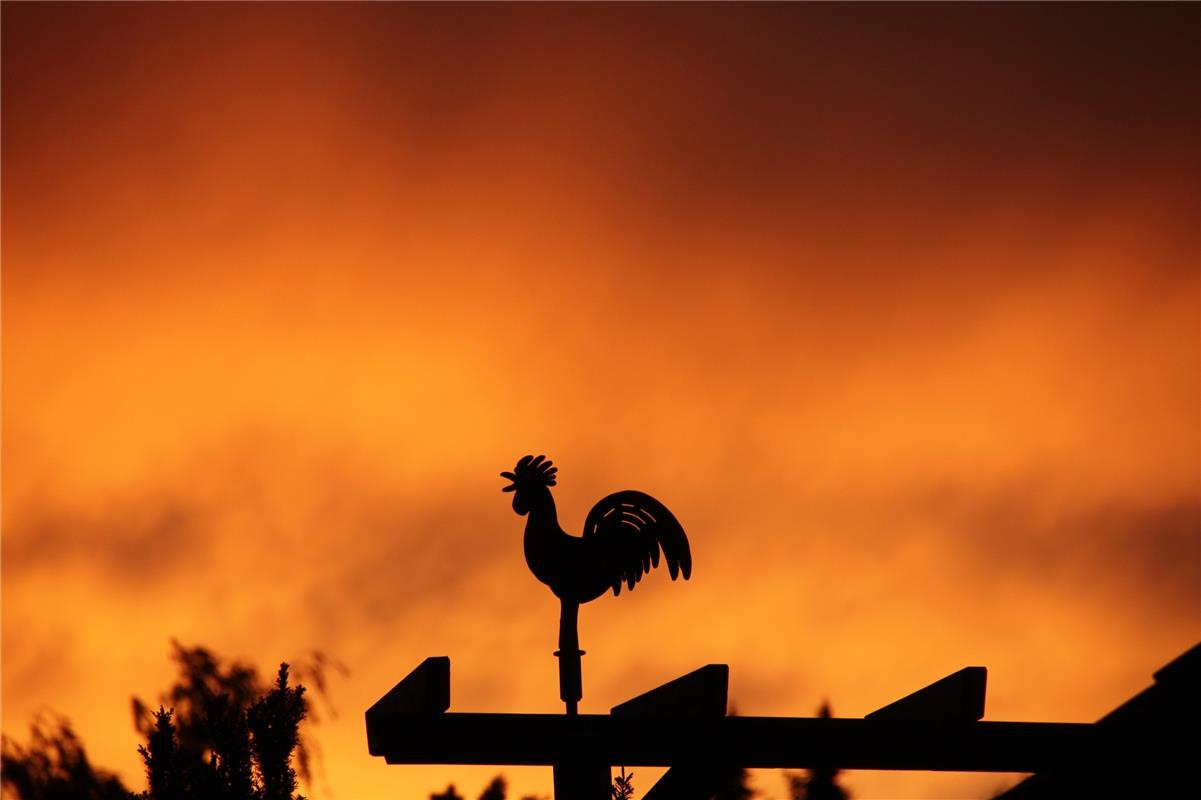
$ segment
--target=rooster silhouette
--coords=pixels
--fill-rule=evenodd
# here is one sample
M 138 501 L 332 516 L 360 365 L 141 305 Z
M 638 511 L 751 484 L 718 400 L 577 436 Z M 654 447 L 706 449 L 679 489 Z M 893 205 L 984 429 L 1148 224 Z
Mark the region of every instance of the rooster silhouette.
M 647 494 L 629 490 L 616 492 L 600 500 L 587 515 L 582 537 L 569 535 L 560 527 L 550 487 L 556 485 L 557 468 L 543 456 L 526 455 L 518 461 L 513 471 L 500 474 L 512 483 L 501 490 L 514 493 L 512 508 L 517 514 L 527 516 L 524 538 L 524 554 L 531 572 L 560 598 L 561 608 L 559 639 L 560 693 L 570 715 L 575 713 L 582 694 L 577 626 L 579 605 L 594 600 L 610 589 L 618 596 L 624 584 L 631 591 L 644 575 L 659 564 L 661 551 L 672 579 L 690 577 L 692 562 L 689 543 L 681 525 L 664 505 Z

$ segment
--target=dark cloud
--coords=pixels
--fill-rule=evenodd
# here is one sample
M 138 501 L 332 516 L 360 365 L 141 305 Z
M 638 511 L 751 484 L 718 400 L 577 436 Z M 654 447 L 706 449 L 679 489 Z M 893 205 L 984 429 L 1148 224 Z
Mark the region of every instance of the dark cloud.
M 276 437 L 265 433 L 250 446 L 241 440 L 201 449 L 179 469 L 162 471 L 138 490 L 125 486 L 97 504 L 83 500 L 27 502 L 9 511 L 2 547 L 5 577 L 81 571 L 131 591 L 223 593 L 236 607 L 262 595 L 264 581 L 298 598 L 302 617 L 323 635 L 333 636 L 348 625 L 371 628 L 393 625 L 399 618 L 441 598 L 454 597 L 496 558 L 520 559 L 521 521 L 510 513 L 503 495 L 465 498 L 463 489 L 448 485 L 412 497 L 385 486 L 352 456 L 334 455 L 293 441 L 286 451 Z
M 44 570 L 53 571 L 81 565 L 102 572 L 104 576 L 127 588 L 156 588 L 160 581 L 176 577 L 180 568 L 195 569 L 206 567 L 212 557 L 205 543 L 212 541 L 214 517 L 211 509 L 201 509 L 190 497 L 155 492 L 144 495 L 132 494 L 109 504 L 100 512 L 56 505 L 10 513 L 2 545 L 5 573 L 16 574 Z
M 461 595 L 485 566 L 519 552 L 521 524 L 514 518 L 506 529 L 498 526 L 497 514 L 488 512 L 485 497 L 468 500 L 448 490 L 448 496 L 427 496 L 416 502 L 390 503 L 383 497 L 360 498 L 364 503 L 344 521 L 344 538 L 350 546 L 306 575 L 305 607 L 331 631 L 350 623 L 371 628 L 395 626 L 397 619 Z M 480 535 L 491 528 L 497 535 Z
M 1106 605 L 1119 604 L 1176 621 L 1196 619 L 1201 611 L 1201 498 L 1187 497 L 1157 504 L 1102 501 L 1084 509 L 1072 503 L 1047 503 L 1047 494 L 1028 486 L 990 493 L 940 489 L 918 498 L 916 514 L 931 523 L 934 533 L 922 534 L 951 557 L 952 563 L 976 577 L 976 595 L 1000 595 L 1016 584 L 1039 591 L 1052 603 L 1056 597 Z

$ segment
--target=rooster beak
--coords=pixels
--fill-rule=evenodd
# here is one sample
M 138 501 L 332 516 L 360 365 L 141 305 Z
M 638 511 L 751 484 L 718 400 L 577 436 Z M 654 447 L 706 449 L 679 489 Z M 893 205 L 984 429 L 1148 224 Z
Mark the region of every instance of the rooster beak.
M 501 472 L 499 476 L 512 482 L 511 485 L 502 488 L 502 492 L 511 492 L 515 491 L 516 485 L 516 475 L 509 472 Z

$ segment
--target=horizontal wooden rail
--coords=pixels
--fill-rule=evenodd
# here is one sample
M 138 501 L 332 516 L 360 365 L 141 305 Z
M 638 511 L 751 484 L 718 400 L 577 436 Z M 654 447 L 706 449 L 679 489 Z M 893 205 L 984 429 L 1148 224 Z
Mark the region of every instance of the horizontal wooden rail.
M 1103 764 L 1108 750 L 1092 724 L 1060 723 L 988 722 L 921 723 L 884 719 L 725 717 L 713 719 L 680 719 L 610 715 L 585 715 L 450 713 L 417 716 L 379 711 L 367 719 L 369 752 L 394 764 L 551 765 L 582 753 L 603 763 L 631 766 L 664 766 L 715 761 L 753 768 L 798 768 L 831 767 L 843 769 L 1032 772 L 1052 766 Z

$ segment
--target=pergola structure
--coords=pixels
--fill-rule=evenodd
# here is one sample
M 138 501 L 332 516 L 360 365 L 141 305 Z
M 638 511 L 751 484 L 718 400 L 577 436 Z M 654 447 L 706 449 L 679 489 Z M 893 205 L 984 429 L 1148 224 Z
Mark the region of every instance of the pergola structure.
M 612 766 L 666 766 L 671 768 L 645 796 L 651 800 L 709 800 L 721 775 L 731 767 L 1022 772 L 1037 774 L 1005 796 L 1017 799 L 1076 796 L 1072 786 L 1088 786 L 1093 796 L 1157 796 L 1189 790 L 1201 761 L 1197 730 L 1201 701 L 1201 644 L 1155 673 L 1156 684 L 1097 723 L 1015 722 L 983 721 L 987 670 L 969 666 L 862 718 L 798 718 L 727 716 L 728 666 L 708 665 L 612 708 L 609 714 L 507 714 L 450 712 L 450 659 L 429 657 L 366 712 L 368 751 L 392 764 L 541 765 L 553 767 L 555 797 L 559 800 L 609 800 Z M 1127 795 L 1134 782 L 1150 794 Z

